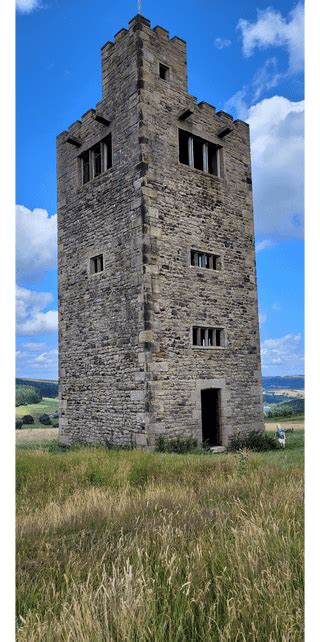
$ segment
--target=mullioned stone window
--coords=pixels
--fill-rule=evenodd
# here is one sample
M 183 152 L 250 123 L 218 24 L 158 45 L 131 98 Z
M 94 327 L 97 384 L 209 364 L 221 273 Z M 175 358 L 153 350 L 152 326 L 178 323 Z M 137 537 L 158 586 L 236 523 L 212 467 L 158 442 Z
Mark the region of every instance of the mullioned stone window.
M 83 185 L 88 182 L 108 169 L 112 167 L 112 145 L 111 132 L 108 136 L 96 144 L 91 148 L 82 153 L 80 157 L 81 167 L 81 181 Z
M 184 130 L 179 129 L 179 162 L 194 168 L 216 176 L 221 176 L 221 148 L 216 145 L 194 135 Z
M 103 271 L 104 267 L 103 262 L 103 255 L 101 254 L 94 257 L 90 258 L 90 274 L 96 274 Z
M 210 253 L 206 253 L 196 250 L 191 250 L 190 255 L 190 260 L 191 266 L 219 271 L 222 269 L 221 260 L 221 256 Z
M 215 347 L 225 347 L 225 332 L 223 328 L 216 328 L 193 326 L 192 329 L 192 345 L 198 347 L 210 348 Z

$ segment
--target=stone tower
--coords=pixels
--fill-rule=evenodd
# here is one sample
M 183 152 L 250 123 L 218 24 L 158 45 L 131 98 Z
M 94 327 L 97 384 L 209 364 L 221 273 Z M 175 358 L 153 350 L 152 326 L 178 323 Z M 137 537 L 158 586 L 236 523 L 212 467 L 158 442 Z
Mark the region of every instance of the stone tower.
M 224 445 L 235 431 L 263 430 L 262 398 L 250 158 L 249 125 L 188 94 L 185 40 L 169 36 L 168 31 L 158 26 L 150 28 L 150 21 L 139 15 L 102 47 L 102 100 L 57 137 L 58 202 L 60 389 L 61 401 L 60 438 L 63 443 L 96 442 L 154 447 L 157 437 L 195 436 L 199 444 Z

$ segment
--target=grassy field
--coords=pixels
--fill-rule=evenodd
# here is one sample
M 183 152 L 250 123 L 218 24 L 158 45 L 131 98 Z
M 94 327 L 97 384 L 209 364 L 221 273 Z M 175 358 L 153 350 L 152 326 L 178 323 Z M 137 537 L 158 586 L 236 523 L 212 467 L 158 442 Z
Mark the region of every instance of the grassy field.
M 107 451 L 102 448 L 59 449 L 55 443 L 24 447 L 22 443 L 17 453 L 17 641 L 27 642 L 302 642 L 303 636 L 303 430 L 287 434 L 287 449 L 265 453 L 172 455 L 137 451 Z
M 291 417 L 287 416 L 288 417 L 269 417 L 264 419 L 266 429 L 269 430 L 268 424 L 286 424 L 290 425 L 291 423 L 294 427 L 298 424 L 302 426 L 304 426 L 304 415 L 302 414 L 300 415 L 295 415 Z
M 52 398 L 44 397 L 41 402 L 34 404 L 29 404 L 21 406 L 16 407 L 16 418 L 18 419 L 27 414 L 32 415 L 36 423 L 32 424 L 33 428 L 43 428 L 43 425 L 39 423 L 38 418 L 44 413 L 48 414 L 52 414 L 58 410 L 59 406 L 59 402 L 57 398 Z M 24 425 L 22 429 L 23 430 L 27 429 L 27 426 Z M 52 421 L 58 421 L 57 419 Z
M 24 426 L 22 430 L 15 430 L 16 438 L 16 443 L 17 447 L 21 448 L 25 448 L 29 447 L 34 449 L 38 448 L 42 448 L 48 446 L 54 446 L 58 444 L 58 439 L 59 429 L 51 426 L 45 427 L 40 424 L 41 427 L 35 429 L 27 426 Z

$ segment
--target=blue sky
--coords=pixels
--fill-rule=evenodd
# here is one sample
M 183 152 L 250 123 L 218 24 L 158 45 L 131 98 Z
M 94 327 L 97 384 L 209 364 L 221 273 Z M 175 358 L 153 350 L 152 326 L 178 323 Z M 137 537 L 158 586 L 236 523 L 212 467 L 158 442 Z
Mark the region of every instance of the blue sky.
M 303 301 L 304 262 L 303 221 L 303 119 L 304 115 L 303 38 L 303 6 L 300 2 L 247 0 L 240 3 L 191 0 L 158 3 L 142 0 L 142 13 L 151 20 L 152 27 L 158 24 L 187 40 L 189 93 L 250 122 L 251 134 L 262 362 L 264 375 L 300 374 L 304 372 L 303 353 L 304 320 Z M 137 13 L 137 2 L 124 0 L 108 4 L 105 0 L 17 0 L 17 197 L 17 376 L 57 378 L 56 205 L 55 137 L 101 98 L 100 47 Z

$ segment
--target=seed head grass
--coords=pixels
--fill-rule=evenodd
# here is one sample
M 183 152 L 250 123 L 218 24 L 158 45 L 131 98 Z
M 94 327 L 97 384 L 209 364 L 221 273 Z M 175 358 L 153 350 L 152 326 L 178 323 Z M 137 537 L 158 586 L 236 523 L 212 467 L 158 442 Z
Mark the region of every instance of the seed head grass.
M 241 642 L 300 642 L 303 638 L 303 469 L 302 432 L 287 437 L 288 450 L 267 453 L 173 454 L 137 451 L 116 451 L 94 448 L 61 451 L 47 448 L 17 449 L 17 642 Z

